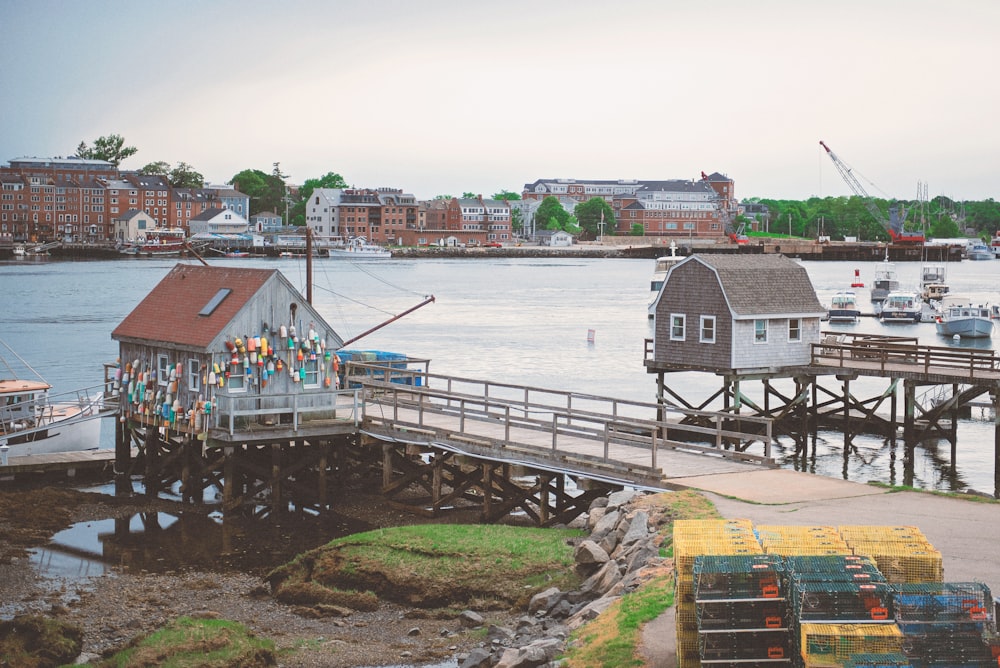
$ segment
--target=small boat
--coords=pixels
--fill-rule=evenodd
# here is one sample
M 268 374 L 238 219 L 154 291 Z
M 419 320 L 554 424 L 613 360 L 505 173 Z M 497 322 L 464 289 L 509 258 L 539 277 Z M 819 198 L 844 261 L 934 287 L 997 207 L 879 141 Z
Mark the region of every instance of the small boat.
M 980 241 L 975 242 L 970 244 L 968 248 L 967 255 L 968 259 L 977 261 L 984 260 L 991 260 L 995 258 L 993 251 L 984 243 Z
M 857 298 L 855 292 L 850 290 L 838 291 L 832 298 L 830 307 L 828 310 L 828 320 L 831 322 L 857 322 L 861 315 L 861 311 L 858 309 Z
M 923 302 L 919 293 L 899 290 L 889 293 L 881 303 L 878 313 L 878 319 L 884 323 L 917 323 L 922 321 Z
M 364 236 L 350 238 L 345 244 L 329 246 L 328 250 L 330 258 L 357 258 L 376 259 L 391 258 L 392 254 L 389 250 L 376 244 L 369 243 Z
M 921 295 L 924 301 L 929 302 L 942 300 L 949 293 L 950 289 L 946 282 L 946 269 L 944 264 L 924 264 L 921 270 Z
M 655 302 L 669 270 L 674 265 L 685 258 L 677 255 L 677 246 L 675 241 L 671 241 L 670 246 L 671 254 L 669 255 L 658 257 L 655 262 L 654 271 L 650 286 L 651 295 L 648 306 L 648 318 L 654 318 L 655 312 Z
M 990 248 L 995 258 L 1000 258 L 1000 230 L 994 234 L 991 240 L 990 244 Z
M 935 321 L 936 330 L 939 335 L 950 337 L 957 336 L 961 338 L 988 338 L 992 336 L 993 324 L 991 317 L 991 307 L 987 304 L 975 304 L 966 299 L 950 295 L 941 305 L 939 314 Z
M 13 255 L 16 257 L 25 257 L 26 253 L 25 247 L 22 245 L 18 245 L 13 248 Z
M 876 304 L 885 300 L 889 294 L 899 290 L 900 286 L 895 266 L 895 264 L 888 261 L 888 254 L 885 260 L 879 264 L 876 268 L 871 291 L 871 303 Z
M 80 391 L 59 395 L 49 394 L 52 386 L 42 378 L 26 379 L 12 377 L 0 379 L 0 445 L 7 447 L 4 455 L 16 456 L 97 449 L 100 444 L 100 414 L 104 396 L 99 392 Z M 8 370 L 13 368 L 3 359 Z M 17 357 L 27 369 L 31 368 Z
M 119 249 L 119 253 L 143 256 L 179 256 L 185 251 L 187 235 L 183 228 L 169 228 L 161 227 L 147 230 L 144 236 L 132 243 L 126 245 Z

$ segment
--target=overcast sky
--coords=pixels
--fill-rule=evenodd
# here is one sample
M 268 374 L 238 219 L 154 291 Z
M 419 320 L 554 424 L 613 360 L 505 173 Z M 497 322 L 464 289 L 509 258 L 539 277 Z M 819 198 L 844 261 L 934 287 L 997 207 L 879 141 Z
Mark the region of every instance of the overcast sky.
M 824 139 L 875 197 L 915 198 L 921 181 L 932 198 L 941 194 L 957 200 L 997 198 L 1000 182 L 1000 83 L 1000 3 L 996 0 L 683 0 L 503 0 L 308 0 L 284 2 L 249 0 L 87 0 L 0 0 L 0 163 L 23 156 L 71 156 L 80 142 L 115 133 L 140 150 L 121 166 L 136 169 L 153 161 L 187 162 L 212 182 L 224 182 L 245 168 L 270 172 L 275 161 L 293 184 L 334 171 L 357 187 L 398 187 L 423 199 L 445 194 L 515 192 L 538 178 L 617 179 L 693 179 L 717 171 L 734 179 L 737 197 L 808 198 L 851 194 L 818 142 Z

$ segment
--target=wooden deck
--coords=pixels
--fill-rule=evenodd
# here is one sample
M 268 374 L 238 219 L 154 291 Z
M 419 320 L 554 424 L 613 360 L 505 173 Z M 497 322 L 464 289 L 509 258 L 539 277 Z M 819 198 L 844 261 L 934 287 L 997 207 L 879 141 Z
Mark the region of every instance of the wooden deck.
M 39 454 L 8 457 L 7 466 L 0 466 L 0 476 L 6 475 L 38 472 L 42 473 L 64 471 L 112 469 L 115 461 L 115 449 L 97 449 L 93 450 Z
M 742 471 L 777 466 L 771 455 L 770 420 L 698 411 L 679 411 L 664 416 L 664 407 L 654 404 L 461 378 L 420 374 L 420 384 L 379 381 L 362 375 L 350 378 L 364 387 L 362 432 L 381 440 L 426 445 L 480 459 L 529 466 L 533 468 L 573 474 L 592 479 L 656 489 L 684 488 L 683 479 L 694 476 Z M 754 443 L 762 449 L 760 455 L 746 451 Z M 681 419 L 694 417 L 697 423 L 681 424 Z

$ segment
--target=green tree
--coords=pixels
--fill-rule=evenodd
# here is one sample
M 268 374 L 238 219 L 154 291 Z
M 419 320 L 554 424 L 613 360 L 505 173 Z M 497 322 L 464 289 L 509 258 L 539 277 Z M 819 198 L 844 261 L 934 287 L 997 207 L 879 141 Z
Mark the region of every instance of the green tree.
M 640 236 L 638 237 L 644 236 L 645 231 L 643 225 L 639 223 L 635 223 L 631 225 L 630 234 L 632 236 Z
M 466 199 L 477 199 L 478 197 L 475 193 L 469 192 L 464 192 L 461 197 L 461 198 Z
M 300 226 L 305 225 L 305 214 L 307 203 L 316 189 L 344 189 L 350 187 L 340 174 L 331 171 L 318 178 L 306 179 L 303 184 L 299 187 L 297 195 L 288 194 L 285 201 L 287 217 L 285 224 Z
M 519 194 L 506 190 L 501 190 L 493 195 L 491 199 L 500 200 L 506 200 L 511 201 L 515 200 L 519 200 L 522 198 Z
M 574 214 L 578 219 L 585 236 L 592 238 L 614 234 L 616 224 L 613 209 L 603 198 L 595 197 L 587 201 L 579 204 L 574 209 Z
M 547 196 L 541 203 L 536 211 L 535 218 L 537 228 L 548 229 L 565 229 L 566 224 L 570 218 L 570 214 L 563 208 L 558 199 L 552 196 Z M 554 220 L 555 227 L 552 226 Z
M 149 163 L 138 170 L 138 174 L 151 176 L 158 175 L 167 175 L 170 170 L 170 167 L 168 163 L 164 161 L 158 161 L 156 162 Z
M 271 211 L 276 212 L 284 210 L 284 199 L 286 195 L 286 186 L 275 162 L 275 173 L 267 174 L 259 170 L 251 169 L 243 170 L 236 175 L 228 182 L 250 198 L 250 215 L 254 215 L 263 211 Z
M 194 170 L 193 167 L 185 162 L 179 162 L 175 168 L 169 172 L 168 178 L 171 186 L 179 188 L 200 188 L 204 187 L 204 178 L 202 174 Z
M 93 146 L 89 147 L 82 140 L 77 149 L 76 154 L 80 158 L 103 160 L 110 162 L 117 168 L 123 160 L 137 153 L 138 149 L 130 146 L 125 146 L 125 141 L 123 137 L 116 134 L 98 137 L 93 143 Z

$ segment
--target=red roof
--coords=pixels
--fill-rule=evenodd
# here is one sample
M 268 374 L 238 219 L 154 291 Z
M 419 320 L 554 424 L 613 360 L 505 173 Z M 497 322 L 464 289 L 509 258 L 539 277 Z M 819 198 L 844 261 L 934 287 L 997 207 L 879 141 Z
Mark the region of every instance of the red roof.
M 177 264 L 118 326 L 112 333 L 112 340 L 133 339 L 178 344 L 197 348 L 206 349 L 262 287 L 266 283 L 279 272 L 274 269 L 260 269 Z M 232 290 L 208 315 L 198 315 L 222 289 Z

